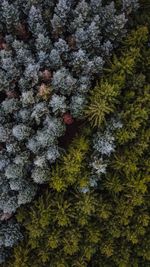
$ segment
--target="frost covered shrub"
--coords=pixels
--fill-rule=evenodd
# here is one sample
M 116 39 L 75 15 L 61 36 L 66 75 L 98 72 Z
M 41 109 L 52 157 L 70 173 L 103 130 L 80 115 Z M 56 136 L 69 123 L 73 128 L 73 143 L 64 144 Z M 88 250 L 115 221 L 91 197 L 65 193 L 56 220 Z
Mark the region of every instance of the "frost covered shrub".
M 93 152 L 91 156 L 91 186 L 95 186 L 100 178 L 102 174 L 106 173 L 106 170 L 108 163 L 109 158 L 111 155 L 115 150 L 115 131 L 118 129 L 122 128 L 122 123 L 117 119 L 111 118 L 108 122 L 107 120 L 107 125 L 105 129 L 98 129 L 94 135 L 93 138 Z
M 66 102 L 66 98 L 65 96 L 61 96 L 54 94 L 51 99 L 50 102 L 50 107 L 51 107 L 53 112 L 56 114 L 58 114 L 60 112 L 65 113 L 65 112 L 67 108 Z
M 22 234 L 20 233 L 20 229 L 19 224 L 18 224 L 14 221 L 11 218 L 11 220 L 5 223 L 5 224 L 0 222 L 0 264 L 4 262 L 5 260 L 6 253 L 9 254 L 10 250 L 17 242 L 23 238 Z
M 114 1 L 104 6 L 101 1 L 93 0 L 88 1 L 60 0 L 56 1 L 42 0 L 0 0 L 0 7 L 0 124 L 0 210 L 1 218 L 7 214 L 13 214 L 20 205 L 31 201 L 35 194 L 37 186 L 36 183 L 40 184 L 50 179 L 50 172 L 51 164 L 59 157 L 60 153 L 58 142 L 59 137 L 63 135 L 65 130 L 65 123 L 69 124 L 73 122 L 73 117 L 78 118 L 82 115 L 83 108 L 86 103 L 86 97 L 93 80 L 102 70 L 107 57 L 111 54 L 112 49 L 117 46 L 119 42 L 125 33 L 125 27 L 127 20 L 126 13 L 126 8 L 131 11 L 137 1 L 132 1 L 131 5 L 123 1 L 122 10 L 116 10 Z
M 122 2 L 123 6 L 123 10 L 126 10 L 127 12 L 127 10 L 132 8 L 137 9 L 139 6 L 138 0 L 123 0 Z

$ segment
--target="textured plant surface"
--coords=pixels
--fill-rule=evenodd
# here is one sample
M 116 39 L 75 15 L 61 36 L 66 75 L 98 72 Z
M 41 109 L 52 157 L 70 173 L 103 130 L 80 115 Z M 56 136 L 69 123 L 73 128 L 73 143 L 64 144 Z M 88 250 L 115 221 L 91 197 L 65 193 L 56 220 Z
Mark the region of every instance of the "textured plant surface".
M 11 267 L 36 266 L 44 267 L 51 266 L 57 267 L 61 266 L 104 267 L 140 266 L 145 267 L 149 266 L 150 258 L 149 248 L 150 244 L 149 227 L 150 218 L 149 213 L 149 168 L 150 156 L 149 152 L 150 136 L 149 122 L 150 112 L 149 104 L 150 94 L 150 80 L 149 76 L 150 66 L 150 49 L 148 45 L 149 33 L 147 27 L 140 27 L 129 35 L 124 44 L 120 57 L 113 60 L 109 73 L 108 81 L 113 80 L 114 75 L 120 77 L 120 73 L 123 75 L 124 79 L 117 98 L 120 101 L 114 106 L 116 112 L 120 112 L 120 118 L 122 122 L 122 127 L 117 126 L 115 132 L 111 132 L 113 128 L 104 127 L 98 130 L 94 140 L 94 149 L 97 156 L 109 156 L 107 171 L 102 173 L 100 179 L 96 169 L 94 175 L 98 178 L 97 183 L 96 190 L 92 190 L 90 179 L 93 174 L 89 165 L 91 161 L 91 152 L 89 144 L 91 140 L 91 131 L 85 131 L 84 135 L 76 138 L 69 148 L 66 155 L 62 159 L 61 163 L 55 167 L 53 169 L 48 191 L 36 200 L 30 209 L 25 207 L 21 208 L 17 215 L 18 221 L 22 223 L 25 228 L 26 240 L 21 244 L 15 248 L 11 261 L 5 265 Z M 128 69 L 122 69 L 123 65 L 121 63 L 126 56 L 126 51 L 132 51 L 133 47 L 137 53 L 132 53 L 128 59 Z M 87 192 L 81 189 L 90 188 Z M 116 146 L 114 153 L 114 137 Z
M 100 177 L 97 169 L 90 169 L 92 147 L 88 146 L 91 141 L 91 130 L 85 130 L 82 136 L 78 136 L 70 146 L 66 154 L 61 158 L 61 162 L 52 168 L 51 177 L 48 190 L 32 204 L 30 208 L 22 207 L 16 216 L 18 220 L 25 228 L 25 240 L 15 248 L 11 260 L 5 265 L 10 267 L 39 266 L 43 267 L 52 266 L 57 267 L 62 266 L 103 267 L 138 266 L 149 266 L 150 259 L 149 248 L 149 186 L 149 149 L 150 137 L 149 122 L 150 110 L 149 106 L 150 90 L 150 81 L 149 77 L 150 63 L 149 32 L 146 26 L 140 27 L 129 34 L 123 45 L 121 56 L 113 58 L 108 77 L 106 72 L 105 82 L 109 83 L 115 80 L 121 81 L 119 89 L 115 99 L 113 94 L 112 101 L 115 112 L 120 114 L 119 117 L 122 123 L 121 127 L 114 119 L 108 120 L 106 115 L 107 124 L 96 128 L 96 133 L 93 140 L 94 150 L 93 156 L 110 158 L 107 162 L 107 171 L 101 171 Z M 90 181 L 91 177 L 95 177 L 97 183 L 96 190 L 92 190 L 93 185 Z M 127 56 L 128 51 L 128 65 L 122 64 Z M 134 53 L 129 52 L 134 49 Z
M 21 237 L 18 227 L 11 217 L 20 205 L 30 202 L 37 192 L 37 184 L 41 184 L 53 179 L 51 166 L 60 155 L 59 139 L 65 132 L 66 126 L 81 118 L 87 101 L 87 95 L 96 78 L 101 75 L 104 64 L 114 48 L 116 48 L 126 32 L 125 27 L 128 16 L 132 10 L 138 7 L 138 1 L 117 1 L 119 10 L 116 10 L 114 1 L 105 3 L 95 0 L 86 1 L 62 0 L 57 1 L 23 0 L 10 1 L 3 0 L 0 3 L 0 221 L 0 227 L 2 233 L 1 250 L 1 262 L 4 258 L 3 247 L 11 247 Z M 10 242 L 7 242 L 7 234 L 5 222 L 10 219 L 11 232 L 9 232 Z M 108 145 L 107 136 L 104 140 Z M 14 237 L 13 231 L 16 231 L 16 237 Z

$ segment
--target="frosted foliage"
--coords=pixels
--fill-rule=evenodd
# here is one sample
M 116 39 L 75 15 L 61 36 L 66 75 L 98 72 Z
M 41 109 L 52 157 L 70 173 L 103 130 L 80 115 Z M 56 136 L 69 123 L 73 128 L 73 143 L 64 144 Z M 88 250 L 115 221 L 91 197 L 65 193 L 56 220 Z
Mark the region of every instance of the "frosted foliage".
M 3 22 L 5 22 L 7 26 L 7 28 L 10 32 L 12 30 L 12 26 L 17 24 L 19 20 L 19 16 L 18 11 L 16 6 L 10 5 L 8 1 L 4 0 L 2 0 L 1 6 L 3 13 L 2 12 L 3 16 Z
M 84 75 L 85 76 L 82 76 L 78 82 L 78 90 L 79 92 L 84 94 L 88 91 L 91 86 L 91 83 L 89 77 L 88 77 Z
M 62 94 L 66 94 L 69 95 L 75 90 L 76 86 L 76 79 L 74 78 L 73 77 L 66 68 L 61 68 L 61 69 L 57 71 L 54 75 L 52 84 L 56 92 L 57 91 L 58 91 L 62 93 Z
M 32 177 L 35 182 L 39 184 L 41 184 L 48 181 L 50 178 L 50 170 L 46 168 L 42 169 L 44 168 L 36 167 L 32 172 Z
M 103 162 L 103 159 L 101 158 L 97 158 L 96 156 L 92 159 L 94 160 L 91 165 L 95 172 L 95 173 L 99 175 L 99 174 L 103 173 L 103 175 L 106 171 L 107 164 Z
M 80 0 L 82 1 L 78 1 L 80 2 L 78 3 L 74 13 L 75 13 L 76 16 L 80 15 L 85 19 L 86 19 L 89 13 L 90 9 L 90 5 L 88 5 L 88 3 L 84 0 Z
M 91 185 L 92 187 L 97 185 L 97 181 L 101 178 L 102 175 L 106 173 L 108 161 L 108 159 L 113 151 L 115 150 L 115 145 L 114 143 L 115 139 L 112 132 L 107 129 L 103 132 L 104 131 L 98 131 L 93 138 L 93 152 L 91 156 L 91 161 L 90 165 L 91 169 L 91 179 L 92 183 Z
M 23 92 L 22 95 L 22 102 L 24 106 L 27 106 L 34 103 L 35 99 L 34 101 L 33 91 L 26 91 L 28 92 Z
M 5 175 L 7 179 L 15 179 L 20 178 L 24 176 L 24 170 L 23 166 L 21 166 L 14 164 L 9 164 L 5 170 Z
M 9 180 L 9 185 L 11 190 L 15 191 L 19 191 L 20 192 L 24 187 L 24 183 L 26 186 L 25 180 L 23 178 L 17 179 L 18 178 Z M 17 209 L 11 211 L 13 211 L 13 212 Z
M 40 156 L 37 156 L 35 159 L 34 164 L 37 166 L 42 168 L 46 166 L 46 156 L 44 155 Z
M 49 110 L 45 102 L 40 102 L 42 103 L 35 104 L 32 110 L 31 116 L 31 120 L 32 118 L 34 122 L 34 119 L 38 125 L 39 124 L 44 116 L 49 112 Z
M 74 53 L 73 56 L 73 70 L 76 71 L 81 72 L 79 71 L 84 71 L 85 68 L 88 62 L 88 59 L 85 52 L 81 49 L 79 49 L 79 51 Z
M 44 122 L 45 127 L 49 129 L 48 130 L 52 133 L 51 134 L 56 137 L 60 137 L 62 134 L 63 131 L 64 133 L 65 128 L 61 121 L 61 119 L 54 117 L 50 117 L 48 115 Z
M 32 153 L 36 153 L 35 154 L 39 152 L 39 147 L 38 143 L 35 138 L 31 138 L 33 139 L 29 139 L 28 143 L 26 145 L 27 149 L 29 149 Z
M 105 174 L 107 170 L 107 166 L 109 161 L 109 158 L 111 155 L 115 150 L 115 132 L 116 130 L 121 128 L 122 126 L 122 124 L 120 120 L 115 118 L 111 118 L 107 123 L 106 129 L 102 131 L 103 130 L 98 130 L 96 134 L 93 137 L 93 152 L 91 156 L 91 161 L 90 165 L 91 169 L 91 178 L 93 183 L 94 181 L 96 185 L 97 183 L 97 181 L 102 178 L 100 177 Z
M 69 52 L 69 48 L 68 45 L 64 39 L 58 38 L 60 39 L 56 42 L 54 44 L 55 49 L 57 50 L 60 55 L 64 53 L 65 53 Z
M 55 139 L 55 138 L 52 134 L 48 129 L 43 129 L 45 130 L 39 131 L 38 132 L 36 137 L 37 141 L 41 147 L 45 147 L 44 148 L 49 146 L 50 145 L 54 143 Z
M 6 213 L 10 213 L 15 212 L 18 206 L 17 199 L 17 198 L 15 195 L 14 197 L 10 197 L 8 201 L 6 202 L 5 203 L 3 207 L 3 212 Z
M 133 8 L 133 9 L 137 9 L 139 6 L 139 1 L 137 0 L 122 0 L 123 10 L 127 10 Z
M 14 142 L 6 144 L 6 150 L 10 157 L 10 155 L 13 155 L 14 157 L 15 154 L 20 152 L 20 148 L 18 146 L 16 142 Z
M 13 126 L 12 132 L 14 137 L 16 137 L 16 139 L 20 141 L 26 139 L 30 136 L 31 132 L 31 128 L 26 126 L 22 124 L 18 125 L 17 124 L 14 128 Z
M 54 122 L 49 122 L 49 123 L 48 127 L 44 127 L 42 130 L 38 130 L 36 135 L 31 139 L 28 141 L 27 146 L 32 152 L 36 154 L 39 151 L 43 149 L 47 148 L 55 143 L 56 143 L 56 141 L 57 137 L 61 136 L 62 133 L 64 129 L 65 128 L 61 127 L 61 121 L 60 123 L 60 127 L 59 129 L 59 124 L 56 126 Z M 59 121 L 57 122 L 59 123 Z
M 71 1 L 65 0 L 59 0 L 57 5 L 56 6 L 55 11 L 58 16 L 59 14 L 59 17 L 63 20 L 65 20 L 68 12 L 69 12 L 70 3 L 69 2 Z
M 78 94 L 76 95 L 75 95 L 71 98 L 72 102 L 71 100 L 71 107 L 70 105 L 71 110 L 71 114 L 74 115 L 72 116 L 76 118 L 77 116 L 77 118 L 83 115 L 82 114 L 83 108 L 82 110 L 81 106 L 84 107 L 86 103 L 86 100 L 84 95 Z
M 16 40 L 12 42 L 12 40 L 10 40 L 10 42 L 17 53 L 16 55 L 18 63 L 20 64 L 24 64 L 27 65 L 30 61 L 32 58 L 31 53 L 29 49 L 27 49 L 27 47 L 23 42 Z
M 29 81 L 31 81 L 33 86 L 37 83 L 38 83 L 39 76 L 38 75 L 39 69 L 39 65 L 35 64 L 30 64 L 30 62 L 26 68 L 24 73 L 25 77 L 27 77 Z
M 37 38 L 36 41 L 36 47 L 37 51 L 40 51 L 49 52 L 51 48 L 51 39 L 50 41 L 49 37 L 45 36 L 43 35 L 45 34 L 39 33 Z
M 40 0 L 36 1 L 20 0 L 9 1 L 5 0 L 0 0 L 0 29 L 2 33 L 0 40 L 0 92 L 1 96 L 0 111 L 0 181 L 1 185 L 0 204 L 0 215 L 7 211 L 13 214 L 20 205 L 30 201 L 34 196 L 36 192 L 36 183 L 40 184 L 47 182 L 51 179 L 50 174 L 51 166 L 60 155 L 62 150 L 59 147 L 59 138 L 65 133 L 66 125 L 67 124 L 64 118 L 65 113 L 71 113 L 71 117 L 82 118 L 82 114 L 88 93 L 95 78 L 102 73 L 104 64 L 108 59 L 112 52 L 113 48 L 117 47 L 120 41 L 126 32 L 126 25 L 128 14 L 138 5 L 137 1 L 122 1 L 121 10 L 116 10 L 113 0 L 110 4 L 102 4 L 102 1 L 90 0 L 82 0 L 76 1 L 72 0 L 44 1 Z M 98 132 L 95 148 L 98 153 L 110 155 L 114 148 L 114 141 L 110 133 L 104 137 Z M 2 246 L 12 246 L 13 242 L 10 234 Z M 3 259 L 3 253 L 0 253 L 0 259 Z M 14 244 L 17 240 L 14 238 Z
M 49 57 L 50 63 L 54 70 L 55 68 L 55 70 L 61 67 L 62 65 L 63 64 L 58 50 L 54 49 L 52 49 Z
M 107 56 L 108 56 L 110 52 L 113 48 L 113 47 L 112 43 L 108 40 L 109 41 L 104 42 L 102 47 L 103 53 Z
M 7 224 L 6 224 L 1 225 L 0 223 L 0 247 L 4 248 L 3 247 L 3 246 L 7 247 L 11 247 L 21 239 L 22 239 L 22 236 L 20 232 L 20 228 L 18 224 L 13 221 L 9 221 Z
M 50 147 L 47 152 L 47 160 L 50 160 L 48 161 L 52 163 L 55 162 L 56 159 L 60 156 L 60 152 L 58 151 L 58 147 L 52 146 L 54 147 Z
M 65 24 L 67 21 L 67 15 L 69 15 L 69 13 L 71 5 L 71 0 L 59 0 L 54 10 L 54 15 L 52 21 L 51 19 L 51 23 L 53 27 L 53 28 L 57 30 L 57 29 L 62 30 L 62 29 L 65 25 Z
M 109 163 L 109 159 L 111 155 L 115 150 L 115 132 L 116 130 L 121 128 L 122 124 L 120 120 L 112 117 L 107 123 L 107 125 L 105 129 L 101 130 L 99 130 L 94 134 L 93 139 L 93 147 L 91 155 L 91 159 L 89 162 L 89 166 L 91 170 L 91 174 L 89 182 L 89 186 L 83 187 L 85 188 L 80 189 L 81 192 L 85 194 L 90 191 L 92 187 L 97 187 L 97 183 L 100 182 L 103 177 L 103 176 L 107 175 L 107 167 Z
M 6 156 L 1 153 L 0 154 L 0 171 L 4 169 L 9 163 L 9 160 Z
M 36 186 L 31 184 L 28 188 L 26 187 L 25 189 L 21 190 L 20 191 L 18 195 L 18 205 L 21 206 L 19 205 L 27 203 L 31 202 L 31 201 L 33 198 L 35 196 L 37 187 Z
M 31 8 L 29 12 L 28 19 L 28 21 L 29 27 L 31 31 L 35 36 L 39 34 L 40 32 L 41 34 L 44 33 L 44 28 L 43 21 L 40 9 L 36 8 L 35 6 L 31 6 Z
M 25 109 L 20 110 L 17 115 L 17 117 L 18 121 L 22 121 L 23 123 L 27 123 L 29 121 L 31 114 L 31 113 L 30 109 L 25 108 Z
M 101 132 L 98 132 L 95 138 L 94 143 L 94 149 L 103 155 L 110 155 L 114 150 L 114 138 L 109 131 L 107 131 L 102 134 Z
M 94 21 L 92 21 L 88 28 L 87 33 L 90 39 L 91 45 L 92 46 L 93 44 L 93 48 L 96 48 L 100 47 L 101 43 L 101 31 L 100 33 L 99 28 L 96 22 Z
M 2 102 L 2 109 L 5 113 L 7 116 L 7 114 L 11 114 L 19 109 L 19 102 L 15 99 L 6 99 L 6 100 Z
M 15 159 L 14 157 L 14 162 L 15 164 L 23 166 L 28 163 L 29 159 L 29 153 L 25 152 L 21 152 L 23 153 L 16 155 Z
M 60 112 L 64 113 L 65 112 L 67 107 L 66 102 L 66 97 L 62 96 L 61 96 L 54 94 L 51 99 L 50 103 L 50 107 L 52 108 L 53 113 L 58 114 Z
M 96 1 L 98 0 L 91 0 L 91 7 L 93 12 L 96 13 L 99 11 L 99 12 L 102 10 L 100 10 L 102 7 L 102 0 Z

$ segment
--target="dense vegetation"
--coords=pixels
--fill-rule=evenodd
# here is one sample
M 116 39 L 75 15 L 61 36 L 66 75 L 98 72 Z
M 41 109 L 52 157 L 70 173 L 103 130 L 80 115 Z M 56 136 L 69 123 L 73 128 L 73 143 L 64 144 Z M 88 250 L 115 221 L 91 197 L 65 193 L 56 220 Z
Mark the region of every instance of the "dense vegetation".
M 129 14 L 138 8 L 138 2 L 135 0 L 130 3 L 122 0 L 116 7 L 114 2 L 108 1 L 104 3 L 93 0 L 89 1 L 78 1 L 70 0 L 48 1 L 33 0 L 29 1 L 19 0 L 2 0 L 0 4 L 0 60 L 1 64 L 0 71 L 0 183 L 0 212 L 1 262 L 4 257 L 3 251 L 5 247 L 11 247 L 22 237 L 18 225 L 11 218 L 18 208 L 23 204 L 29 203 L 35 196 L 38 188 L 37 184 L 48 182 L 51 172 L 51 166 L 62 153 L 62 148 L 59 143 L 60 137 L 65 134 L 66 126 L 81 118 L 87 99 L 88 92 L 95 80 L 102 72 L 104 64 L 111 54 L 113 49 L 117 47 L 121 39 L 126 33 L 126 26 Z
M 0 40 L 1 49 L 0 54 L 1 65 L 0 72 L 0 87 L 1 99 L 0 122 L 0 136 L 1 148 L 0 155 L 1 187 L 0 210 L 3 219 L 5 214 L 13 214 L 20 205 L 31 201 L 35 195 L 37 188 L 36 183 L 40 184 L 49 181 L 51 166 L 60 155 L 61 151 L 58 140 L 65 132 L 65 126 L 72 123 L 75 118 L 80 118 L 86 102 L 87 94 L 94 78 L 101 73 L 105 62 L 126 32 L 125 28 L 127 21 L 125 11 L 133 7 L 135 10 L 138 5 L 136 0 L 127 5 L 125 0 L 118 11 L 116 10 L 114 2 L 103 5 L 101 1 L 78 1 L 78 3 L 72 0 L 48 1 L 27 1 L 17 0 L 13 1 L 2 0 L 0 6 L 0 13 L 1 17 L 0 24 L 1 33 Z
M 123 126 L 115 128 L 115 151 L 107 161 L 107 171 L 99 176 L 95 190 L 91 189 L 90 179 L 93 172 L 89 166 L 91 155 L 88 151 L 93 151 L 91 143 L 91 130 L 85 129 L 83 133 L 74 140 L 61 160 L 52 170 L 48 190 L 36 200 L 31 208 L 24 207 L 18 212 L 17 219 L 25 228 L 26 238 L 21 245 L 17 246 L 9 266 L 22 267 L 31 266 L 95 266 L 149 266 L 150 259 L 149 248 L 150 244 L 149 231 L 149 193 L 148 189 L 149 175 L 149 139 L 150 135 L 149 122 L 150 108 L 149 104 L 150 94 L 150 82 L 149 78 L 150 64 L 150 49 L 148 45 L 149 32 L 147 26 L 142 26 L 131 32 L 124 42 L 119 57 L 115 56 L 109 69 L 92 92 L 86 113 L 90 122 L 93 115 L 93 105 L 97 99 L 100 103 L 104 101 L 111 108 L 110 112 L 117 114 Z M 105 135 L 106 127 L 110 121 L 108 114 L 104 109 L 104 114 L 100 124 L 98 119 L 99 113 L 95 114 L 94 126 L 100 131 L 99 126 L 101 125 L 101 138 Z M 102 86 L 108 90 L 106 95 L 101 93 Z M 104 155 L 99 151 L 98 159 Z M 93 177 L 96 177 L 96 170 Z
M 87 1 L 57 1 L 28 1 L 16 0 L 14 1 L 2 1 L 0 12 L 2 16 L 1 28 L 2 32 L 1 47 L 2 66 L 1 71 L 1 124 L 0 131 L 1 145 L 0 164 L 1 170 L 0 183 L 1 187 L 0 206 L 1 219 L 0 226 L 0 261 L 4 262 L 6 255 L 11 257 L 2 267 L 49 267 L 150 267 L 150 206 L 149 202 L 150 162 L 150 130 L 149 126 L 150 114 L 150 0 L 141 0 L 138 12 L 138 1 L 115 1 L 117 11 L 112 2 L 95 0 Z M 59 146 L 60 135 L 65 134 L 65 124 L 72 124 L 82 118 L 83 121 L 77 134 L 64 152 Z M 132 7 L 137 13 L 130 18 L 128 25 L 128 34 L 125 30 L 126 19 L 131 13 Z M 20 205 L 31 201 L 37 191 L 36 197 L 31 204 Z M 21 240 L 13 250 L 5 249 L 13 246 Z M 24 14 L 27 24 L 20 20 Z M 12 216 L 17 209 L 16 222 Z M 36 186 L 44 182 L 48 182 L 40 188 Z M 114 48 L 115 52 L 110 60 L 108 60 Z M 14 79 L 17 70 L 17 81 L 13 83 Z

